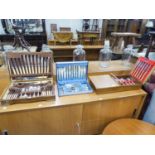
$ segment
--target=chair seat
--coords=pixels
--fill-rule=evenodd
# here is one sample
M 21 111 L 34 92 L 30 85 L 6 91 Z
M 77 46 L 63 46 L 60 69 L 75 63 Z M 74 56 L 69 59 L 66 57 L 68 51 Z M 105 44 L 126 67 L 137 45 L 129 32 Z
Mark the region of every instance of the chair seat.
M 134 119 L 121 119 L 111 122 L 107 127 L 106 126 L 102 134 L 107 135 L 154 135 L 155 133 L 155 127 L 154 125 L 140 120 Z

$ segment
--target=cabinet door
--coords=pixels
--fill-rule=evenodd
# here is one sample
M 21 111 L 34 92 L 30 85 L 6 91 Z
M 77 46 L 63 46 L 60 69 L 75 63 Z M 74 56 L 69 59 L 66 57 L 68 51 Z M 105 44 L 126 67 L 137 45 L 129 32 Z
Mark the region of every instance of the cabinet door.
M 2 130 L 7 129 L 9 134 L 78 134 L 80 133 L 79 126 L 81 120 L 82 112 L 82 105 L 75 105 L 73 106 L 56 107 L 50 108 L 33 110 L 29 111 L 23 111 L 10 113 L 2 114 L 0 116 L 0 129 Z
M 81 134 L 100 134 L 106 125 L 112 121 L 113 121 L 120 118 L 130 118 L 135 116 L 136 114 L 136 110 L 138 113 L 139 108 L 141 108 L 141 104 L 143 101 L 144 96 L 132 96 L 134 97 L 122 98 L 114 100 L 110 100 L 96 103 L 88 104 L 83 106 L 83 113 L 81 125 Z

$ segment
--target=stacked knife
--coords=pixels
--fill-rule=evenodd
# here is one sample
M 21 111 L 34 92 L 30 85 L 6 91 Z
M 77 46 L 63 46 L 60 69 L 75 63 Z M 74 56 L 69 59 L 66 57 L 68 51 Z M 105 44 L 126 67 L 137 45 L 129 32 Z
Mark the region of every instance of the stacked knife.
M 82 79 L 86 78 L 86 73 L 87 75 L 86 71 L 86 67 L 85 66 L 73 65 L 69 65 L 67 66 L 61 67 L 57 69 L 57 76 L 58 80 L 67 80 L 78 79 Z
M 19 56 L 10 56 L 8 63 L 9 61 L 9 66 L 11 73 L 11 75 L 16 76 L 20 76 L 37 75 L 49 75 L 47 74 L 51 73 L 50 66 L 51 66 L 52 58 L 50 54 L 46 53 L 48 55 L 41 55 L 41 53 L 39 54 L 34 54 L 24 53 Z M 17 54 L 15 53 L 14 53 L 15 55 Z
M 135 67 L 134 70 L 131 75 L 137 79 L 138 80 L 144 82 L 142 81 L 146 81 L 145 80 L 149 74 L 153 66 L 151 64 L 141 61 L 139 61 Z

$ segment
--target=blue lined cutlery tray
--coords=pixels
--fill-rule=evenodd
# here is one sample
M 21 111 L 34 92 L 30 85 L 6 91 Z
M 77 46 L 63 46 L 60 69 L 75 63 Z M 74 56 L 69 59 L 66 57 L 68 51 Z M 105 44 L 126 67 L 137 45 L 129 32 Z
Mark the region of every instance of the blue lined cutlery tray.
M 92 93 L 93 91 L 88 81 L 88 61 L 74 61 L 72 62 L 57 62 L 56 65 L 56 76 L 57 80 L 58 94 L 59 96 L 72 95 L 87 93 Z

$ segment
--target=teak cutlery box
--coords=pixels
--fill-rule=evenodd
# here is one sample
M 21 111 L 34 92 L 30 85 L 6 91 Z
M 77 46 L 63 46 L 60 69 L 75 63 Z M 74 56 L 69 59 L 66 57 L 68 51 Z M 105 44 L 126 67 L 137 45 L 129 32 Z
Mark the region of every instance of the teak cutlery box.
M 89 86 L 88 77 L 88 61 L 74 61 L 72 62 L 57 62 L 56 65 L 56 76 L 57 80 L 58 94 L 59 96 L 72 95 L 88 93 L 92 93 L 93 91 L 90 85 Z
M 10 86 L 6 90 L 2 96 L 2 100 L 1 103 L 3 104 L 7 103 L 10 104 L 26 102 L 39 101 L 51 99 L 55 98 L 55 91 L 53 79 L 53 57 L 52 52 L 7 52 L 6 56 L 7 60 L 7 64 L 11 82 Z
M 131 70 L 130 75 L 124 76 L 116 76 L 113 74 L 102 75 L 94 76 L 89 76 L 90 82 L 94 89 L 95 89 L 96 93 L 110 93 L 123 91 L 127 91 L 131 90 L 140 89 L 145 82 L 147 81 L 154 69 L 155 65 L 155 61 L 153 61 L 143 57 L 140 57 L 137 61 L 133 69 Z

